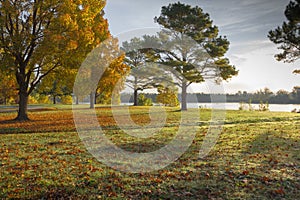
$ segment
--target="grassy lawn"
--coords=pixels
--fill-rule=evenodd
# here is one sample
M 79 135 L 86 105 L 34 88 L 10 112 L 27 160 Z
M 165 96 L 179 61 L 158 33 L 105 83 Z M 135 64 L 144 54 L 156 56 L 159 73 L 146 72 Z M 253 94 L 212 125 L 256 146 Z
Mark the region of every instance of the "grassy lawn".
M 17 115 L 13 113 L 0 113 L 0 199 L 12 198 L 33 199 L 63 199 L 67 198 L 76 199 L 300 199 L 300 115 L 291 113 L 231 111 L 227 111 L 225 124 L 217 144 L 207 157 L 203 159 L 197 158 L 204 137 L 208 130 L 208 122 L 210 118 L 210 110 L 201 109 L 199 122 L 200 126 L 193 144 L 177 161 L 165 168 L 155 172 L 134 174 L 116 171 L 99 162 L 88 153 L 76 132 L 70 107 L 61 107 L 54 110 L 49 110 L 38 112 L 30 112 L 29 117 L 33 120 L 29 122 L 17 123 L 10 121 Z M 177 131 L 180 119 L 180 113 L 175 109 L 167 109 L 167 123 L 160 133 L 147 139 L 139 139 L 126 135 L 119 130 L 109 108 L 102 107 L 97 109 L 98 119 L 107 136 L 117 145 L 128 151 L 143 152 L 149 152 L 160 148 L 169 142 Z M 131 118 L 138 124 L 149 123 L 148 108 L 131 108 Z M 192 114 L 197 115 L 198 110 L 194 110 Z

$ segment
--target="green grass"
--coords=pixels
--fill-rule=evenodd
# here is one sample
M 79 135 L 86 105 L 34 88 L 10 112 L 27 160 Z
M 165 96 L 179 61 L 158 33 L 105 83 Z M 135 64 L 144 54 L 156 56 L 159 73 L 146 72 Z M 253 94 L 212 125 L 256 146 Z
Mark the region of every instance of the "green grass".
M 65 121 L 60 116 L 72 116 L 71 109 L 61 108 L 57 111 L 35 112 L 30 115 L 34 120 L 33 122 L 15 125 L 4 121 L 14 118 L 14 113 L 0 113 L 0 132 L 9 134 L 0 134 L 0 199 L 14 198 L 31 199 L 181 199 L 300 199 L 300 115 L 289 113 L 232 111 L 226 112 L 226 119 L 223 130 L 215 147 L 205 159 L 199 159 L 198 154 L 205 135 L 207 131 L 210 118 L 210 110 L 201 110 L 199 122 L 202 122 L 192 146 L 175 162 L 163 169 L 149 173 L 141 173 L 135 174 L 116 171 L 99 162 L 88 153 L 70 121 Z M 172 138 L 178 129 L 180 114 L 176 109 L 168 109 L 167 125 L 160 133 L 147 139 L 138 139 L 129 136 L 120 131 L 113 120 L 110 109 L 104 108 L 97 108 L 99 121 L 103 126 L 107 136 L 117 145 L 128 151 L 147 152 L 156 150 L 168 143 Z M 148 108 L 139 107 L 131 109 L 131 118 L 140 124 L 145 124 L 149 121 Z M 47 129 L 42 119 L 48 116 L 54 124 L 47 124 Z M 191 117 L 196 117 L 199 111 L 195 110 L 191 113 Z M 66 126 L 57 126 L 61 121 Z

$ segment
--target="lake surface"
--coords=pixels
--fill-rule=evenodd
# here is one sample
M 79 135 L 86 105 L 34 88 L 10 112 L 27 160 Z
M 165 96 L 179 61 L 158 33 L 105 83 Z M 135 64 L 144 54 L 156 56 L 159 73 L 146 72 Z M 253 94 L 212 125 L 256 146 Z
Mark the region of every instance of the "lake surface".
M 188 103 L 188 108 L 208 108 L 232 110 L 238 110 L 240 106 L 240 103 L 198 103 Z M 286 104 L 269 104 L 269 110 L 274 112 L 278 111 L 279 112 L 290 112 L 295 109 L 300 110 L 300 105 Z M 254 108 L 252 109 L 258 110 L 259 108 L 259 104 L 252 104 L 250 105 Z M 131 105 L 134 103 L 122 103 L 122 105 Z M 244 106 L 247 107 L 249 106 L 245 102 Z
M 212 108 L 217 109 L 224 108 L 224 106 L 226 110 L 238 110 L 240 106 L 240 103 L 226 103 L 222 104 L 218 103 L 188 103 L 188 108 L 200 108 L 198 107 L 205 108 Z M 269 104 L 269 110 L 272 111 L 286 112 L 290 112 L 295 109 L 299 110 L 300 109 L 300 105 L 286 104 Z M 252 108 L 256 110 L 260 109 L 259 108 L 259 104 L 251 104 Z M 244 104 L 244 106 L 248 108 L 248 104 Z

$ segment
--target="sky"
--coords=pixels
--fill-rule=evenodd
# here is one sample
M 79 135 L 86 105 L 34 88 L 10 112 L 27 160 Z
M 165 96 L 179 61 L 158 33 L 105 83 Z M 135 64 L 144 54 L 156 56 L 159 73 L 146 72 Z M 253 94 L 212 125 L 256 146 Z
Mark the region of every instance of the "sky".
M 267 36 L 269 31 L 274 29 L 282 24 L 285 20 L 284 11 L 290 0 L 182 0 L 179 2 L 201 7 L 203 11 L 209 14 L 215 25 L 219 27 L 220 35 L 227 37 L 230 42 L 230 48 L 226 55 L 230 61 L 239 71 L 239 75 L 222 84 L 225 93 L 235 93 L 239 91 L 255 92 L 266 87 L 275 92 L 282 89 L 291 92 L 294 86 L 300 86 L 300 75 L 296 75 L 292 73 L 295 69 L 300 68 L 300 63 L 285 63 L 276 61 L 274 55 L 280 52 L 275 44 L 270 41 Z M 125 38 L 130 39 L 128 35 L 132 38 L 133 33 L 138 32 L 142 35 L 151 33 L 154 29 L 160 27 L 154 21 L 154 17 L 160 15 L 161 7 L 179 1 L 161 0 L 107 0 L 107 4 L 105 8 L 105 18 L 108 18 L 110 32 L 115 36 L 120 38 L 120 42 Z M 212 88 L 205 83 L 192 86 L 192 92 L 214 92 Z M 125 34 L 127 36 L 122 39 Z

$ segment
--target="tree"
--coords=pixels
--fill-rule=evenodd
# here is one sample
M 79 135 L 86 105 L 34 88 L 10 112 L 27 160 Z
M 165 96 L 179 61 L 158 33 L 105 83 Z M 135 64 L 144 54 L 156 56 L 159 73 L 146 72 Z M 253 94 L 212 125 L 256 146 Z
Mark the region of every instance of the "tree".
M 0 73 L 0 104 L 6 104 L 11 102 L 12 100 L 14 104 L 15 103 L 17 102 L 17 94 L 16 90 L 17 84 L 15 79 L 14 76 L 6 74 L 7 73 L 1 72 Z
M 156 57 L 159 57 L 159 63 L 173 68 L 175 72 L 178 86 L 181 88 L 182 96 L 182 110 L 187 110 L 187 87 L 193 83 L 199 83 L 211 78 L 218 80 L 227 80 L 238 73 L 234 66 L 230 65 L 228 59 L 223 56 L 228 50 L 229 46 L 229 42 L 226 37 L 218 36 L 218 28 L 213 25 L 208 14 L 203 12 L 203 11 L 199 6 L 193 7 L 179 2 L 162 7 L 161 14 L 159 17 L 155 17 L 155 21 L 165 29 L 160 33 L 161 47 L 164 49 L 156 49 Z
M 138 106 L 152 106 L 153 104 L 152 99 L 150 98 L 148 98 L 144 95 L 146 94 L 139 94 L 138 99 Z
M 269 39 L 274 43 L 279 45 L 281 45 L 277 48 L 283 50 L 283 52 L 276 55 L 275 54 L 275 58 L 279 61 L 283 61 L 289 63 L 294 62 L 300 58 L 300 0 L 292 0 L 287 6 L 284 13 L 288 21 L 289 22 L 283 22 L 283 24 L 281 27 L 277 27 L 275 30 L 271 30 L 268 35 Z M 295 70 L 294 73 L 300 73 L 300 70 Z
M 99 97 L 99 101 L 97 102 L 104 104 L 115 104 L 115 105 L 120 103 L 120 93 L 124 88 L 124 84 L 127 76 L 130 70 L 129 65 L 128 67 L 125 63 L 124 65 L 125 54 L 122 54 L 122 55 L 112 61 L 112 62 L 109 66 L 105 71 L 101 79 L 100 79 L 96 93 L 96 98 Z
M 297 87 L 294 87 L 292 93 L 291 94 L 293 103 L 297 104 L 298 103 L 300 102 L 300 87 L 299 86 L 295 86 Z
M 131 70 L 130 75 L 127 80 L 127 86 L 133 89 L 134 93 L 133 100 L 134 98 L 134 106 L 138 106 L 138 92 L 143 90 L 152 88 L 158 85 L 156 77 L 159 73 L 161 75 L 159 68 L 152 63 L 146 62 L 150 60 L 151 55 L 144 51 L 142 51 L 148 47 L 158 47 L 159 43 L 157 37 L 153 36 L 144 35 L 141 39 L 136 37 L 128 41 L 123 42 L 121 49 L 126 53 L 125 62 L 126 65 L 130 66 Z
M 133 96 L 134 102 L 134 106 L 138 106 L 138 91 L 144 89 L 147 82 L 149 82 L 148 77 L 144 77 L 140 76 L 140 74 L 136 72 L 139 67 L 144 65 L 145 61 L 145 55 L 141 52 L 138 50 L 143 47 L 142 46 L 142 40 L 139 38 L 134 37 L 130 41 L 130 42 L 127 41 L 123 42 L 122 46 L 122 50 L 127 53 L 124 61 L 129 67 L 130 65 L 132 77 L 128 79 L 128 86 L 134 90 L 134 98 Z
M 0 0 L 0 52 L 2 52 L 1 59 L 5 69 L 12 72 L 16 77 L 19 88 L 19 107 L 17 120 L 28 120 L 27 111 L 28 97 L 43 78 L 50 74 L 58 67 L 69 68 L 77 68 L 84 59 L 87 54 L 97 45 L 107 38 L 109 34 L 107 21 L 103 17 L 103 9 L 105 5 L 105 0 L 76 0 L 72 1 L 66 0 L 33 0 L 29 1 L 21 0 Z
M 158 94 L 156 98 L 157 103 L 160 103 L 166 106 L 174 107 L 179 106 L 179 103 L 177 95 L 177 88 L 173 88 L 161 86 L 162 87 L 158 87 Z
M 269 100 L 273 95 L 274 97 L 274 93 L 268 88 L 263 88 L 265 89 L 261 89 L 255 92 L 253 96 L 254 96 L 254 97 L 253 101 L 257 102 L 264 101 L 262 102 L 268 101 L 269 101 Z
M 75 81 L 73 91 L 76 96 L 85 97 L 88 95 L 90 96 L 90 108 L 94 109 L 96 101 L 96 97 L 101 98 L 104 103 L 114 103 L 109 101 L 114 99 L 123 88 L 125 78 L 129 71 L 129 67 L 123 63 L 125 55 L 120 51 L 117 39 L 110 36 L 100 44 L 89 53 L 80 68 L 77 76 Z
M 52 96 L 53 104 L 56 104 L 57 100 L 57 97 L 68 96 L 72 94 L 73 85 L 77 71 L 76 69 L 71 69 L 57 68 L 52 73 L 45 77 L 37 87 L 37 93 L 41 94 L 42 95 L 48 95 Z
M 288 91 L 282 90 L 280 90 L 275 93 L 277 94 L 273 96 L 270 101 L 271 102 L 273 103 L 274 102 L 276 103 L 287 104 L 289 103 L 291 99 L 290 94 Z

